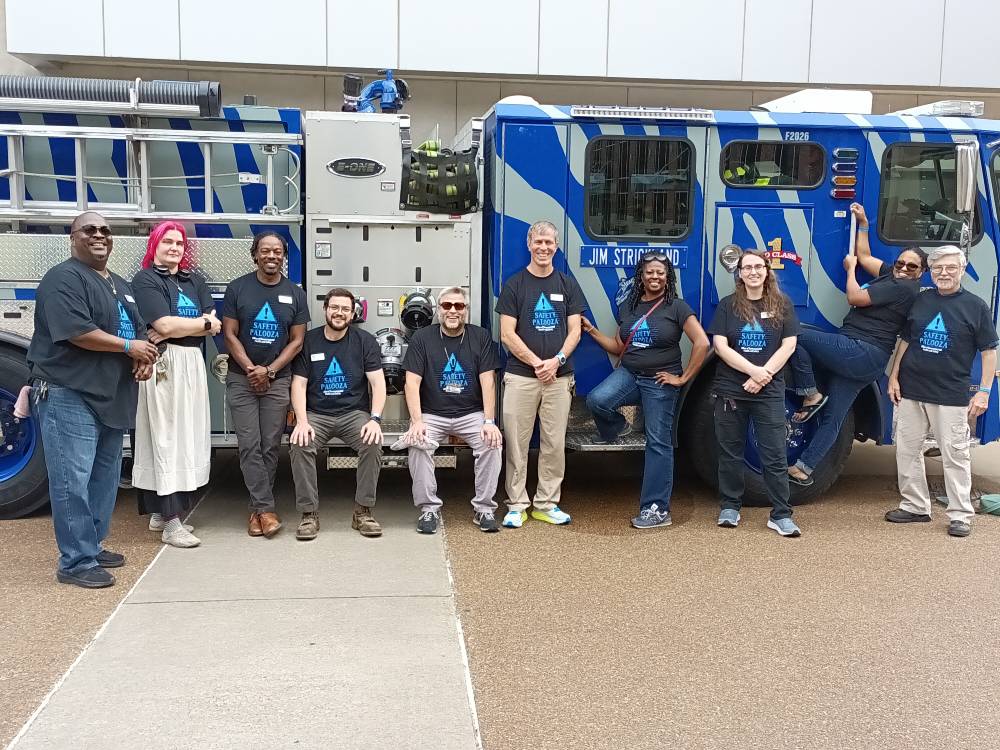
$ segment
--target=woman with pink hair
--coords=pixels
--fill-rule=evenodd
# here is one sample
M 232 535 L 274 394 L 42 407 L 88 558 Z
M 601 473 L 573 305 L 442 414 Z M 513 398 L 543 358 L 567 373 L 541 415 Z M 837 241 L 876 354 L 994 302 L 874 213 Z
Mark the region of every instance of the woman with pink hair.
M 140 514 L 151 513 L 149 529 L 162 532 L 162 541 L 176 547 L 194 547 L 201 543 L 190 526 L 182 524 L 179 516 L 190 507 L 195 491 L 208 482 L 210 463 L 210 422 L 204 350 L 205 337 L 219 333 L 222 323 L 216 316 L 213 299 L 203 279 L 192 270 L 190 249 L 183 226 L 175 221 L 157 224 L 150 234 L 141 270 L 134 277 L 132 286 L 137 304 L 149 327 L 148 337 L 162 349 L 153 377 L 140 384 L 134 446 L 133 486 L 137 488 Z

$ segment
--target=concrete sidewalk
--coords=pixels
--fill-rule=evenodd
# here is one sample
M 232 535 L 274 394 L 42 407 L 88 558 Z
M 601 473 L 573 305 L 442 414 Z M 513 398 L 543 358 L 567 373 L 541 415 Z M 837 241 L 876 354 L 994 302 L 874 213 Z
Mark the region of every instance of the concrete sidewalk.
M 323 509 L 320 538 L 306 544 L 293 539 L 298 516 L 291 507 L 282 509 L 286 527 L 271 541 L 246 536 L 243 494 L 237 474 L 209 494 L 190 519 L 204 545 L 194 550 L 165 549 L 15 744 L 17 750 L 60 747 L 105 748 L 421 748 L 473 750 L 478 747 L 478 729 L 442 538 L 416 535 L 409 498 L 380 503 L 377 515 L 386 530 L 381 539 L 364 539 L 349 528 L 351 502 L 338 497 L 333 510 Z

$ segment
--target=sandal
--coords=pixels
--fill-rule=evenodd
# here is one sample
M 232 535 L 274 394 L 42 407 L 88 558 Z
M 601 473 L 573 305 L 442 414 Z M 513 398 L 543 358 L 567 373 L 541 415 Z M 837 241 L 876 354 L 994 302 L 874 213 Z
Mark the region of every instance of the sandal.
M 804 423 L 808 421 L 826 404 L 829 398 L 826 394 L 817 403 L 801 407 L 800 411 L 796 412 L 793 416 L 793 421 L 797 423 Z M 800 414 L 804 416 L 799 417 Z
M 788 481 L 793 484 L 804 487 L 810 486 L 814 483 L 814 479 L 810 476 L 806 475 L 805 478 L 800 478 L 795 476 L 789 472 L 788 475 Z

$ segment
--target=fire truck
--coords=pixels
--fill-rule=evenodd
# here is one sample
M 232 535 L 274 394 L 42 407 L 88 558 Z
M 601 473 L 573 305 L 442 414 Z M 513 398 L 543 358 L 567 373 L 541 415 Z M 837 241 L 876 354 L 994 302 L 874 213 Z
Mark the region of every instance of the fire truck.
M 850 202 L 861 202 L 873 219 L 870 240 L 874 256 L 890 261 L 902 246 L 960 244 L 970 260 L 963 286 L 997 310 L 1000 166 L 1000 121 L 983 120 L 981 103 L 952 100 L 888 115 L 870 115 L 871 97 L 864 92 L 803 92 L 751 111 L 642 107 L 554 106 L 512 96 L 466 124 L 449 148 L 419 141 L 424 132 L 402 110 L 406 83 L 389 77 L 373 89 L 345 85 L 345 111 L 321 112 L 255 105 L 223 106 L 217 83 L 0 77 L 0 300 L 0 517 L 18 517 L 46 503 L 46 474 L 39 432 L 32 420 L 15 418 L 12 401 L 29 376 L 24 357 L 32 335 L 35 289 L 46 270 L 68 256 L 68 225 L 80 211 L 98 210 L 116 227 L 109 268 L 129 279 L 138 269 L 149 229 L 159 220 L 178 219 L 189 228 L 197 267 L 220 305 L 228 281 L 253 270 L 248 248 L 254 232 L 278 230 L 289 242 L 286 273 L 307 292 L 314 326 L 321 323 L 323 294 L 334 286 L 347 286 L 359 296 L 354 323 L 377 336 L 390 392 L 383 424 L 387 446 L 407 428 L 401 366 L 410 334 L 432 321 L 435 291 L 458 284 L 470 292 L 472 322 L 500 333 L 494 305 L 504 280 L 527 265 L 526 229 L 536 220 L 551 220 L 561 231 L 556 266 L 575 277 L 585 292 L 590 320 L 609 331 L 637 261 L 651 247 L 671 254 L 681 294 L 705 324 L 734 285 L 733 271 L 742 247 L 764 249 L 802 324 L 833 331 L 848 310 L 842 260 L 853 244 Z M 860 392 L 835 444 L 807 487 L 793 487 L 793 503 L 824 493 L 840 474 L 854 441 L 892 442 L 892 410 L 883 376 Z M 714 483 L 716 462 L 709 387 L 716 363 L 711 355 L 699 375 L 686 386 L 679 401 L 675 440 L 707 482 Z M 576 396 L 568 427 L 568 448 L 579 451 L 637 451 L 644 447 L 637 435 L 610 445 L 597 443 L 583 399 L 612 369 L 611 358 L 586 336 L 575 353 Z M 221 336 L 207 342 L 214 447 L 236 447 L 223 384 L 227 362 Z M 972 433 L 980 444 L 1000 439 L 1000 413 L 995 389 Z M 753 429 L 749 430 L 745 454 L 749 501 L 765 498 Z M 811 440 L 814 423 L 787 420 L 788 461 L 794 462 Z M 351 452 L 333 443 L 324 456 L 330 469 L 354 465 Z M 440 466 L 455 466 L 457 446 L 442 446 L 434 457 Z M 388 466 L 405 466 L 406 455 L 385 451 Z M 636 425 L 643 415 L 630 409 L 625 416 Z M 969 381 L 979 383 L 978 360 Z

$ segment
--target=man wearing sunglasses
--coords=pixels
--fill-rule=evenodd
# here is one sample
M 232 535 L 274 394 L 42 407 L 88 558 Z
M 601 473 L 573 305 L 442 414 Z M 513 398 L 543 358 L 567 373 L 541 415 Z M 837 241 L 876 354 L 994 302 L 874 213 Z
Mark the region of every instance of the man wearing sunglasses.
M 467 323 L 468 299 L 463 287 L 453 286 L 441 291 L 438 301 L 438 324 L 422 328 L 412 336 L 403 364 L 406 373 L 405 394 L 411 425 L 403 440 L 409 447 L 408 463 L 412 481 L 414 503 L 420 511 L 416 530 L 431 535 L 438 530 L 442 501 L 437 493 L 433 459 L 433 449 L 450 436 L 470 445 L 475 459 L 473 509 L 473 522 L 485 533 L 499 530 L 494 514 L 497 507 L 494 497 L 501 467 L 502 438 L 495 419 L 496 391 L 495 371 L 500 367 L 495 343 L 485 329 Z
M 898 508 L 885 513 L 885 520 L 895 523 L 930 522 L 932 505 L 925 472 L 923 446 L 927 433 L 935 434 L 941 454 L 947 498 L 948 534 L 957 537 L 969 536 L 974 512 L 971 496 L 970 424 L 987 410 L 996 370 L 998 341 L 989 306 L 984 300 L 962 289 L 961 282 L 967 263 L 964 251 L 952 245 L 937 248 L 929 254 L 930 275 L 936 288 L 920 292 L 909 313 L 889 379 L 889 396 L 897 407 L 895 431 L 898 483 L 902 498 Z M 981 352 L 981 373 L 977 385 L 970 388 L 970 374 L 977 352 Z
M 103 548 L 117 494 L 124 431 L 134 426 L 138 394 L 136 382 L 150 378 L 158 350 L 153 344 L 135 337 L 146 330 L 127 281 L 106 269 L 113 245 L 112 230 L 102 215 L 90 211 L 75 218 L 70 230 L 71 258 L 48 270 L 37 288 L 34 321 L 35 328 L 27 358 L 32 382 L 32 409 L 40 427 L 44 447 L 55 536 L 60 553 L 56 580 L 90 589 L 114 585 L 115 578 L 104 569 L 123 566 L 124 556 Z

